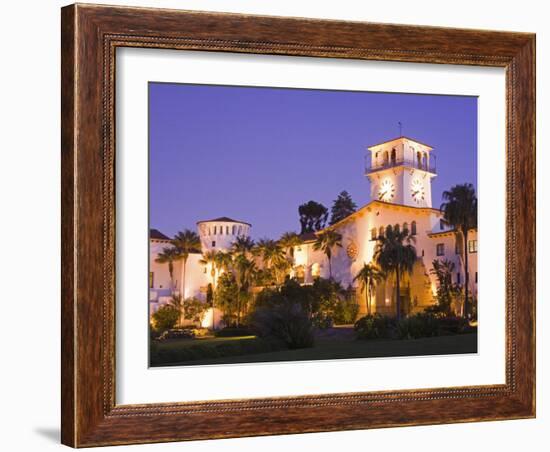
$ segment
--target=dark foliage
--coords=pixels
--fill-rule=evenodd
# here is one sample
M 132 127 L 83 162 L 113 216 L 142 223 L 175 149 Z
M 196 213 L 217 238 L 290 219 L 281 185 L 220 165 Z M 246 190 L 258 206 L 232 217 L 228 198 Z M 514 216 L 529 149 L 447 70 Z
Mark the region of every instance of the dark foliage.
M 357 205 L 353 201 L 351 197 L 347 191 L 342 191 L 338 196 L 336 200 L 334 200 L 331 209 L 331 217 L 330 224 L 334 224 L 350 215 L 356 211 Z
M 230 337 L 249 336 L 255 334 L 248 327 L 242 326 L 240 327 L 226 327 L 222 329 L 214 332 L 216 337 Z
M 328 217 L 328 209 L 323 205 L 312 200 L 299 206 L 298 210 L 301 227 L 301 234 L 318 231 L 324 228 Z
M 285 345 L 280 341 L 272 339 L 256 338 L 251 338 L 227 342 L 203 344 L 199 343 L 185 347 L 169 346 L 164 346 L 164 344 L 156 344 L 156 346 L 151 348 L 151 365 L 173 364 L 202 359 L 210 359 L 259 353 L 267 353 L 286 349 Z
M 312 347 L 314 344 L 313 325 L 309 315 L 304 310 L 300 304 L 287 302 L 268 308 L 258 308 L 252 316 L 253 327 L 259 336 L 268 338 L 273 337 L 281 340 L 286 344 L 288 348 L 293 349 Z
M 441 319 L 438 319 L 435 315 L 428 313 L 419 313 L 400 320 L 397 325 L 397 334 L 400 339 L 415 339 L 425 337 L 432 337 L 440 335 L 440 325 Z
M 396 332 L 396 320 L 390 317 L 377 314 L 368 315 L 361 318 L 355 323 L 354 328 L 359 339 L 372 339 L 391 338 L 395 336 Z

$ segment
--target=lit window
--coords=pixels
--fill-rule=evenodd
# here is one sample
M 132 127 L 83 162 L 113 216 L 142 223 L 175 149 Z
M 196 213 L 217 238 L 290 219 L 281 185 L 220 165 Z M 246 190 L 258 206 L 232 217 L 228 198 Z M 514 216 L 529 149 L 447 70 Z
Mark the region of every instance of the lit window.
M 154 286 L 154 272 L 149 272 L 149 288 L 153 288 Z
M 382 225 L 379 229 L 379 238 L 383 238 L 384 236 L 384 228 Z
M 417 228 L 416 221 L 413 221 L 411 224 L 411 235 L 416 235 L 417 233 Z
M 444 251 L 444 244 L 442 243 L 440 243 L 436 245 L 436 255 L 439 256 L 443 256 L 445 254 Z
M 469 240 L 468 243 L 468 249 L 469 253 L 477 253 L 477 240 Z
M 377 236 L 377 229 L 375 228 L 374 227 L 371 231 L 371 240 L 376 240 Z
M 320 266 L 318 263 L 314 263 L 312 266 L 312 277 L 316 278 L 320 277 Z

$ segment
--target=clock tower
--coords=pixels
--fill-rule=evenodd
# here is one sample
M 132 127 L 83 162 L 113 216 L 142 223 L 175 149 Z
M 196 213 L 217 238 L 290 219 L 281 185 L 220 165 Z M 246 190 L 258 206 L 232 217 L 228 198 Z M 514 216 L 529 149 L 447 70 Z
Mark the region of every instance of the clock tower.
M 407 137 L 401 137 L 372 146 L 367 149 L 371 152 L 370 160 L 367 156 L 367 165 L 365 173 L 371 184 L 371 200 L 377 200 L 385 202 L 418 207 L 432 207 L 431 192 L 431 179 L 436 176 L 435 156 L 430 153 L 434 150 L 430 146 Z

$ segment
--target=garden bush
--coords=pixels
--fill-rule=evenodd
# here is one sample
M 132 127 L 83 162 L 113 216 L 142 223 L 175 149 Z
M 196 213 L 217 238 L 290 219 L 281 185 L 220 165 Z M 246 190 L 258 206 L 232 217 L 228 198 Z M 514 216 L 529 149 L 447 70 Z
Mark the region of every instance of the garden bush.
M 396 326 L 394 318 L 377 314 L 373 315 L 368 315 L 361 318 L 355 323 L 354 328 L 359 339 L 371 339 L 390 338 L 394 336 Z
M 151 347 L 151 353 L 150 357 L 151 365 L 158 365 L 173 364 L 202 359 L 211 359 L 259 353 L 267 353 L 286 349 L 285 345 L 280 341 L 272 339 L 256 338 L 251 338 L 218 343 L 198 343 L 181 347 L 174 343 L 156 343 L 154 347 Z
M 179 320 L 180 313 L 178 309 L 171 305 L 164 305 L 159 308 L 152 316 L 152 321 L 154 329 L 158 331 L 163 331 L 174 328 Z
M 231 337 L 246 336 L 250 336 L 254 334 L 248 327 L 242 326 L 240 327 L 226 327 L 220 330 L 219 330 L 214 333 L 216 337 Z
M 440 332 L 440 319 L 429 313 L 419 313 L 400 320 L 397 325 L 397 331 L 399 339 L 413 339 L 438 336 Z
M 157 340 L 161 341 L 169 339 L 175 339 L 194 338 L 195 336 L 193 329 L 187 328 L 182 329 L 172 329 L 166 330 L 158 336 Z
M 268 307 L 261 307 L 256 310 L 252 318 L 254 329 L 260 337 L 273 337 L 282 340 L 288 347 L 292 349 L 312 347 L 314 343 L 313 325 L 307 312 L 305 312 L 301 305 L 296 303 L 287 303 Z
M 353 300 L 347 299 L 343 299 L 338 303 L 337 303 L 334 309 L 333 314 L 334 323 L 341 325 L 353 324 L 356 320 L 359 308 L 358 304 Z
M 440 334 L 461 334 L 469 331 L 469 325 L 467 320 L 462 317 L 456 316 L 449 316 L 447 317 L 443 317 L 439 319 L 439 324 Z

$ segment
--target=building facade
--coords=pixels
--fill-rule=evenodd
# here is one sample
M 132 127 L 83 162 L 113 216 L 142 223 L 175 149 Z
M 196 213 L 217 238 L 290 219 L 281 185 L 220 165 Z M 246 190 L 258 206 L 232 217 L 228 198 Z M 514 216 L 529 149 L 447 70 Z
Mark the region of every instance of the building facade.
M 339 222 L 323 230 L 301 236 L 302 243 L 294 248 L 291 276 L 306 284 L 311 284 L 316 277 L 326 278 L 330 276 L 347 288 L 359 288 L 354 278 L 364 264 L 373 261 L 378 237 L 385 234 L 388 228 L 408 230 L 413 238 L 418 257 L 411 274 L 403 275 L 400 292 L 403 314 L 418 312 L 435 303 L 437 281 L 430 271 L 434 260 L 448 260 L 454 263 L 453 282 L 464 285 L 463 245 L 456 239 L 456 233 L 444 224 L 442 212 L 432 206 L 431 183 L 436 174 L 435 158 L 430 146 L 407 137 L 400 137 L 370 147 L 365 173 L 371 185 L 370 202 Z M 205 299 L 207 286 L 215 281 L 211 266 L 203 261 L 202 254 L 214 250 L 227 251 L 238 236 L 249 237 L 251 224 L 223 217 L 197 223 L 202 248 L 188 258 L 186 271 L 185 296 Z M 152 312 L 170 299 L 171 292 L 178 291 L 178 281 L 171 281 L 166 264 L 156 264 L 156 257 L 163 247 L 170 246 L 169 238 L 152 229 L 150 240 L 150 300 Z M 379 283 L 371 306 L 372 311 L 384 314 L 395 314 L 395 277 L 389 276 L 386 280 Z M 333 275 L 329 275 L 328 259 L 322 251 L 315 251 L 314 244 L 318 235 L 330 229 L 342 235 L 342 247 L 334 248 L 330 267 Z M 471 230 L 468 235 L 469 289 L 472 296 L 477 297 L 477 230 Z M 360 315 L 367 312 L 364 294 L 358 293 Z M 181 263 L 176 262 L 173 274 L 178 276 Z

